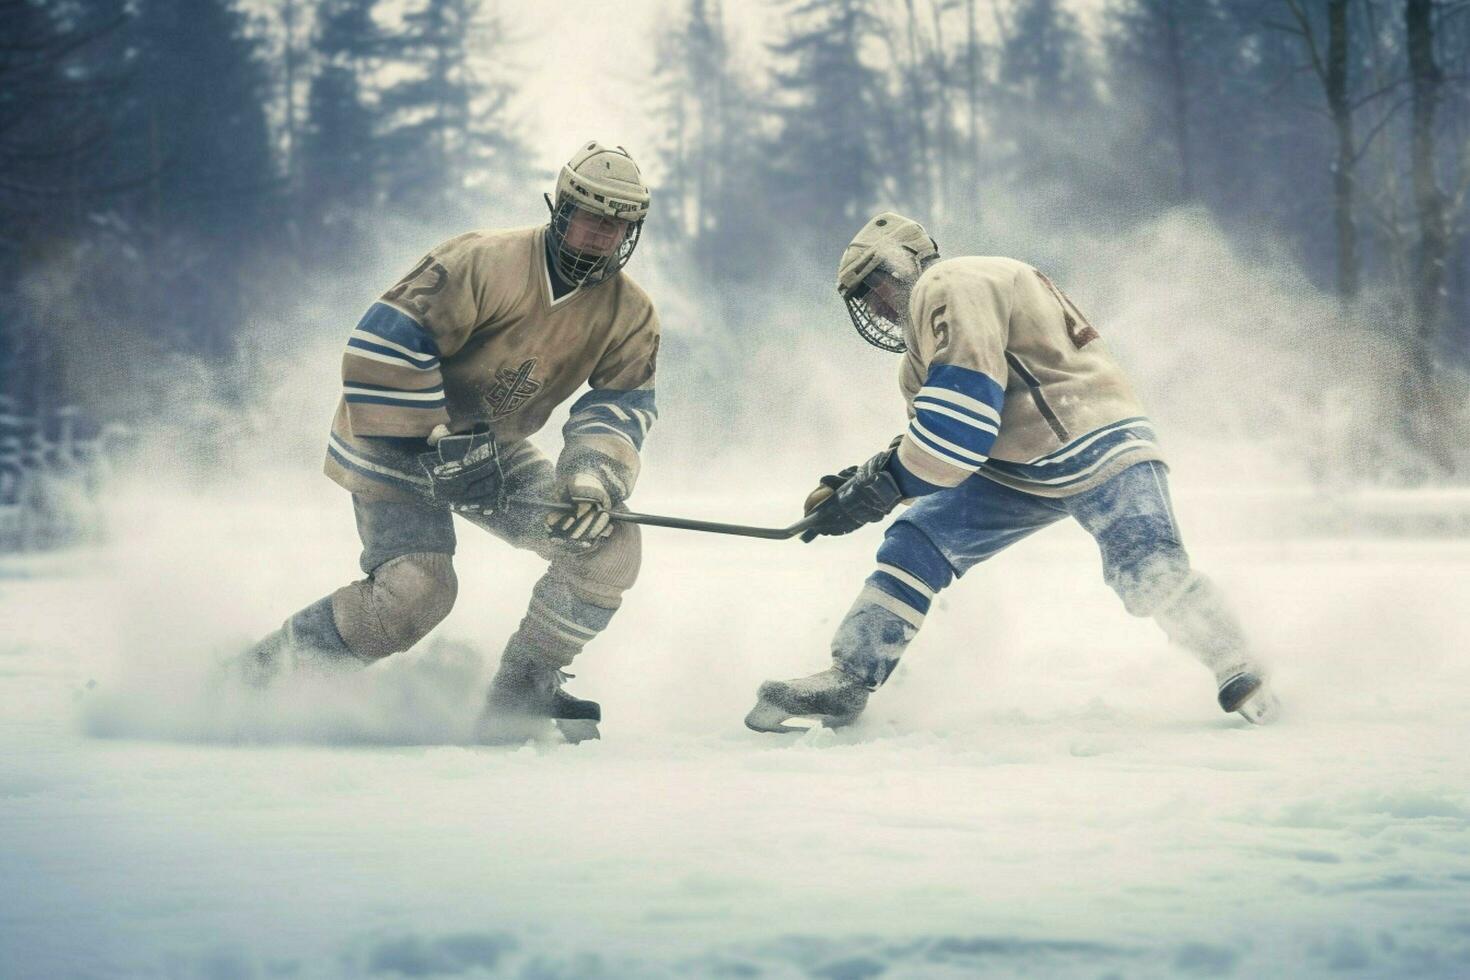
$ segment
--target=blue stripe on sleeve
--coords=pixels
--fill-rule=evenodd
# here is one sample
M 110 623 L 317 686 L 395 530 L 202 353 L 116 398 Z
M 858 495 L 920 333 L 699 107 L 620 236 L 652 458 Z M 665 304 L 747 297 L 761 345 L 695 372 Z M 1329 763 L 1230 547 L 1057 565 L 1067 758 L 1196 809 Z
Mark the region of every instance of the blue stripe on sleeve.
M 356 336 L 348 339 L 348 347 L 396 359 L 408 366 L 421 371 L 427 371 L 438 367 L 441 361 L 436 357 L 429 357 L 422 360 L 414 360 L 395 349 L 368 342 Z
M 424 388 L 403 388 L 392 386 L 355 381 L 345 383 L 349 388 L 385 392 L 398 392 L 421 393 L 444 392 L 443 382 Z
M 579 398 L 571 408 L 571 414 L 575 415 L 582 410 L 598 404 L 615 404 L 625 409 L 638 409 L 650 413 L 656 418 L 657 414 L 655 392 L 651 387 L 631 390 L 601 389 L 592 389 Z
M 381 302 L 372 305 L 358 324 L 358 329 L 421 354 L 441 356 L 437 343 L 430 332 L 404 313 Z
M 930 369 L 924 385 L 949 389 L 979 400 L 993 407 L 999 412 L 1004 402 L 1004 387 L 982 372 L 950 364 L 934 364 Z
M 982 465 L 984 461 L 960 455 L 949 448 L 937 443 L 934 438 L 921 431 L 918 424 L 911 423 L 908 429 L 908 435 L 921 444 L 931 450 L 943 460 L 955 466 L 972 472 Z
M 606 389 L 593 389 L 577 400 L 571 408 L 570 417 L 564 428 L 564 436 L 605 432 L 610 429 L 627 439 L 640 451 L 647 432 L 658 416 L 653 389 L 620 390 Z
M 982 457 L 988 457 L 997 436 L 991 431 L 973 426 L 947 415 L 919 408 L 915 415 L 920 424 L 930 433 Z M 975 461 L 968 461 L 971 465 L 975 465 Z
M 386 395 L 380 396 L 359 395 L 350 393 L 343 396 L 348 404 L 365 404 L 388 405 L 400 408 L 421 409 L 437 409 L 444 408 L 447 404 L 446 399 L 424 400 L 395 398 Z
M 922 391 L 914 397 L 913 404 L 916 410 L 927 408 L 934 410 L 939 410 L 939 413 L 952 412 L 973 420 L 983 426 L 993 429 L 997 428 L 998 424 L 996 420 L 970 408 L 952 401 L 928 395 Z

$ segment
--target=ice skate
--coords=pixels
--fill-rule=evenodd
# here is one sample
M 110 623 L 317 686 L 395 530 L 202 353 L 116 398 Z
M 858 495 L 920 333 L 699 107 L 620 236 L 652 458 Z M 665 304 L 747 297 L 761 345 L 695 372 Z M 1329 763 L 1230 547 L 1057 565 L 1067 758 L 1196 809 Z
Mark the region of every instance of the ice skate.
M 1267 680 L 1261 673 L 1247 669 L 1234 673 L 1221 684 L 1218 695 L 1219 706 L 1227 713 L 1236 712 L 1254 725 L 1268 724 L 1278 718 L 1280 707 L 1279 701 L 1271 689 Z
M 828 727 L 840 727 L 854 721 L 864 708 L 870 691 L 864 682 L 835 666 L 810 676 L 786 681 L 768 681 L 759 686 L 757 703 L 745 718 L 745 725 L 754 731 L 776 733 L 804 731 L 811 725 L 788 725 L 789 720 L 802 719 Z
M 533 657 L 511 653 L 505 657 L 491 685 L 479 726 L 479 741 L 488 744 L 513 744 L 533 739 L 546 730 L 548 722 L 554 722 L 567 742 L 574 744 L 586 740 L 600 738 L 601 707 L 597 702 L 575 697 L 563 690 L 562 685 L 572 676 Z

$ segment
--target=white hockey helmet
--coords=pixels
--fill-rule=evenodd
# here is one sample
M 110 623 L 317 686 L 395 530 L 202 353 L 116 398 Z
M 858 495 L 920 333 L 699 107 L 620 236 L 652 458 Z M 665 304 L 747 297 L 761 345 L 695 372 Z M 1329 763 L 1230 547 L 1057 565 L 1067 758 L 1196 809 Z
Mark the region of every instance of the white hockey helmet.
M 859 231 L 844 251 L 839 262 L 837 288 L 860 335 L 871 344 L 889 352 L 902 352 L 907 349 L 902 331 L 907 309 L 884 308 L 884 304 L 872 302 L 873 288 L 891 282 L 904 299 L 925 268 L 939 257 L 938 246 L 919 222 L 890 211 L 874 215 Z
M 558 272 L 565 281 L 575 285 L 593 285 L 614 275 L 626 264 L 636 246 L 649 207 L 650 192 L 630 154 L 623 147 L 608 147 L 594 141 L 582 145 L 558 174 L 555 201 L 547 200 L 552 212 L 550 232 Z M 587 240 L 572 246 L 567 239 L 573 215 L 579 211 L 591 214 L 596 228 Z

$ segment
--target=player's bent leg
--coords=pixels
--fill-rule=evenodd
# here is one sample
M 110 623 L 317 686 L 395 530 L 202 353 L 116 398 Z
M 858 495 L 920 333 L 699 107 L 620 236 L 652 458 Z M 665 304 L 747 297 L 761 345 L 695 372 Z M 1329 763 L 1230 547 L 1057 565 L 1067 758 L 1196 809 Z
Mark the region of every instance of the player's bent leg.
M 332 611 L 332 596 L 327 596 L 296 612 L 278 628 L 269 634 L 225 668 L 227 672 L 238 671 L 237 677 L 251 687 L 262 689 L 274 682 L 277 678 L 299 666 L 324 670 L 336 666 L 356 666 L 360 665 L 336 628 Z
M 1219 704 L 1226 712 L 1238 712 L 1253 722 L 1263 722 L 1274 709 L 1274 699 L 1266 685 L 1266 671 L 1251 647 L 1242 624 L 1219 589 L 1204 576 L 1193 570 L 1179 532 L 1167 491 L 1166 472 L 1161 464 L 1150 462 L 1132 466 L 1096 490 L 1073 499 L 1073 514 L 1093 535 L 1101 551 L 1105 579 L 1133 616 L 1154 618 L 1172 642 L 1190 651 L 1216 678 Z
M 451 555 L 428 552 L 400 556 L 381 565 L 366 578 L 338 590 L 330 597 L 333 620 L 344 643 L 358 659 L 370 663 L 394 653 L 406 651 L 425 636 L 449 614 L 455 602 L 458 586 Z
M 868 695 L 890 677 L 907 646 L 918 633 L 935 594 L 953 581 L 954 569 L 926 533 L 912 523 L 902 519 L 889 527 L 877 557 L 877 569 L 868 577 L 859 596 L 838 627 L 832 643 L 832 667 L 809 677 L 763 683 L 758 691 L 757 703 L 745 719 L 747 727 L 760 732 L 790 732 L 803 728 L 788 723 L 799 718 L 835 728 L 853 722 L 865 708 Z
M 320 670 L 369 664 L 393 653 L 404 652 L 430 632 L 452 610 L 458 586 L 450 554 L 421 553 L 401 556 L 384 563 L 365 578 L 341 588 L 289 617 L 283 625 L 255 646 L 241 662 L 245 679 L 254 686 L 263 687 L 288 669 Z
M 527 612 L 507 645 L 488 694 L 481 735 L 486 741 L 512 741 L 528 737 L 530 724 L 554 718 L 569 742 L 598 737 L 596 725 L 601 716 L 597 702 L 576 698 L 562 689 L 566 669 L 583 648 L 607 627 L 621 603 L 623 593 L 635 584 L 641 564 L 641 531 L 635 524 L 617 524 L 610 536 L 591 552 L 564 548 L 556 552 L 546 574 L 536 583 Z
M 457 586 L 452 566 L 455 538 L 449 510 L 417 503 L 375 499 L 353 494 L 357 527 L 363 546 L 359 563 L 366 577 L 296 612 L 236 662 L 241 676 L 251 686 L 264 687 L 294 665 L 320 669 L 344 666 L 359 666 L 409 648 L 446 616 L 454 602 Z
M 855 603 L 839 625 L 831 645 L 834 665 L 861 679 L 871 689 L 877 688 L 891 675 L 906 648 L 921 627 L 936 593 L 953 582 L 954 570 L 929 536 L 911 522 L 900 520 L 891 525 L 877 554 L 877 568 L 868 578 Z

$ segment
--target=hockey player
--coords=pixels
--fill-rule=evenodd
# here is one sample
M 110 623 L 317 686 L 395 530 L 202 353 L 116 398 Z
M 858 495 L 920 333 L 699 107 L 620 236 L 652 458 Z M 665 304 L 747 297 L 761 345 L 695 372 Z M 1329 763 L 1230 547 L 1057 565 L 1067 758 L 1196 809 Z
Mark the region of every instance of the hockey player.
M 904 499 L 916 502 L 889 527 L 877 554 L 877 566 L 833 637 L 831 668 L 798 680 L 765 682 L 745 723 L 757 731 L 790 731 L 793 717 L 840 725 L 854 720 L 894 668 L 921 626 L 935 595 L 959 575 L 1037 530 L 1070 516 L 1092 534 L 1100 548 L 1105 579 L 1133 615 L 1153 617 L 1171 639 L 1190 650 L 1215 674 L 1219 706 L 1259 724 L 1274 712 L 1275 699 L 1234 615 L 1210 581 L 1192 570 L 1172 510 L 1163 460 L 1141 404 L 1090 322 L 1044 274 L 1015 259 L 965 256 L 940 262 L 937 245 L 917 222 L 887 211 L 870 219 L 841 256 L 837 288 L 859 333 L 874 346 L 905 355 L 899 376 L 910 419 L 907 431 L 867 462 L 823 479 L 807 503 L 821 517 L 805 537 L 844 534 L 885 517 Z
M 557 718 L 569 740 L 595 736 L 601 707 L 563 691 L 564 668 L 608 623 L 640 569 L 639 528 L 608 519 L 635 488 L 643 440 L 655 417 L 654 381 L 660 324 L 648 295 L 622 270 L 637 245 L 650 194 L 628 152 L 593 142 L 583 145 L 560 172 L 548 225 L 458 236 L 435 248 L 367 310 L 348 340 L 342 363 L 343 389 L 328 442 L 325 473 L 352 494 L 365 576 L 297 612 L 248 654 L 243 665 L 253 683 L 266 683 L 291 662 L 364 665 L 412 647 L 450 612 L 457 593 L 454 514 L 551 563 L 532 591 L 529 609 L 510 639 L 486 698 L 485 736 L 519 739 Z M 554 465 L 526 440 L 585 383 L 591 389 L 572 404 L 560 456 Z M 511 503 L 509 497 L 567 500 L 576 510 L 563 514 Z

